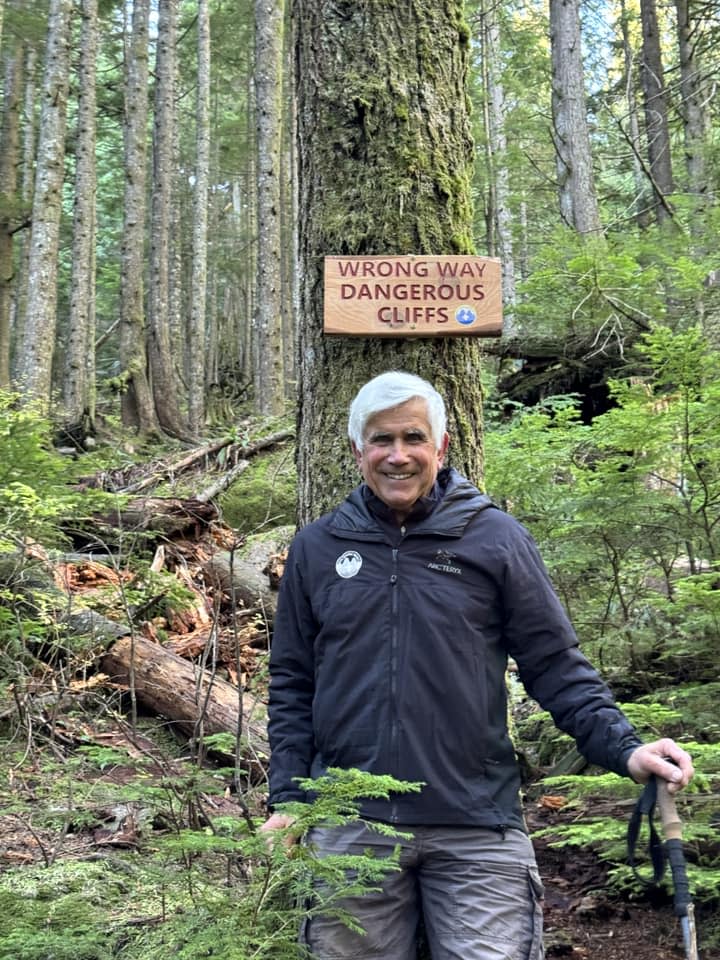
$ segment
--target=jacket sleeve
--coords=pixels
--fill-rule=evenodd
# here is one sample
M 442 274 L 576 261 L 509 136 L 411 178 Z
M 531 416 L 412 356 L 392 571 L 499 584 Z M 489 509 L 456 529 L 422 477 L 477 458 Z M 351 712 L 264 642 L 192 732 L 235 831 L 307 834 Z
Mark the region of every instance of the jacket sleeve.
M 623 776 L 628 776 L 627 763 L 629 756 L 641 743 L 632 726 L 617 705 L 609 689 L 576 645 L 549 655 L 546 660 L 532 671 L 520 671 L 520 676 L 527 691 L 542 707 L 550 712 L 558 728 L 574 738 L 579 750 L 588 761 Z
M 314 642 L 317 631 L 309 599 L 305 594 L 300 559 L 301 550 L 296 540 L 291 546 L 281 582 L 271 647 L 268 728 L 271 751 L 269 770 L 270 789 L 268 807 L 284 801 L 304 801 L 306 796 L 294 779 L 309 777 L 314 751 L 312 709 L 314 694 Z
M 520 677 L 529 695 L 551 714 L 558 728 L 574 738 L 581 753 L 592 763 L 624 776 L 628 776 L 626 759 L 641 742 L 631 725 L 617 705 L 608 687 L 579 649 L 577 638 L 568 617 L 553 588 L 535 543 L 525 529 L 520 526 L 504 563 L 503 586 L 506 647 L 518 664 Z

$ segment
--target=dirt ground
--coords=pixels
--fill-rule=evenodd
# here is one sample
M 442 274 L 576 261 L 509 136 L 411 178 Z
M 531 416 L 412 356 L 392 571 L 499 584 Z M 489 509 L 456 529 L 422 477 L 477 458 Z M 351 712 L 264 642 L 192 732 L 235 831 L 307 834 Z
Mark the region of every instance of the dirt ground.
M 577 960 L 683 960 L 685 954 L 679 920 L 674 915 L 670 895 L 656 894 L 636 902 L 623 902 L 602 892 L 606 868 L 592 853 L 578 848 L 558 850 L 551 847 L 546 839 L 538 838 L 534 842 L 539 867 L 545 888 L 545 945 L 547 958 L 564 957 Z M 696 921 L 700 960 L 720 960 L 720 950 L 702 945 L 703 920 L 708 918 L 708 912 L 696 906 Z M 542 816 L 529 810 L 528 819 L 530 828 L 545 826 Z

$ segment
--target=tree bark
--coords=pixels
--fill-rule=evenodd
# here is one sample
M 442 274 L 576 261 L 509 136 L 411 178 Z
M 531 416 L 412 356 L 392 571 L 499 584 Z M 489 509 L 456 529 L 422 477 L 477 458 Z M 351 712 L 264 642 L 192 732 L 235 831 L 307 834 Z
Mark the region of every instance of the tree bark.
M 561 218 L 583 236 L 597 235 L 601 233 L 601 224 L 595 189 L 587 117 L 581 44 L 579 0 L 550 0 L 550 26 L 552 69 L 552 113 Z
M 121 413 L 124 425 L 136 429 L 142 434 L 154 433 L 158 428 L 148 377 L 147 342 L 144 296 L 144 282 L 147 161 L 146 132 L 148 113 L 148 44 L 150 0 L 133 0 L 129 37 L 125 46 L 124 96 L 124 214 L 121 253 L 120 299 L 120 356 L 122 371 Z
M 19 133 L 19 116 L 23 77 L 23 53 L 21 41 L 17 38 L 8 44 L 3 61 L 4 69 L 2 127 L 0 133 L 2 148 L 0 155 L 0 388 L 8 388 L 10 384 L 11 314 L 12 291 L 15 278 L 13 255 L 13 234 L 18 221 L 17 174 L 20 148 Z
M 632 165 L 636 196 L 634 202 L 637 224 L 642 230 L 649 226 L 649 219 L 646 201 L 647 189 L 647 182 L 641 161 L 642 153 L 640 130 L 633 64 L 633 56 L 630 35 L 630 14 L 625 0 L 621 0 L 621 11 L 620 22 L 622 38 L 624 70 L 625 74 L 624 79 L 627 100 L 628 122 L 628 130 L 625 134 L 632 151 Z
M 483 62 L 488 102 L 488 120 L 487 141 L 489 145 L 488 171 L 494 194 L 494 218 L 497 240 L 497 255 L 501 259 L 503 302 L 505 310 L 503 335 L 512 335 L 514 331 L 512 315 L 516 299 L 515 272 L 510 204 L 510 180 L 507 162 L 507 139 L 505 129 L 505 95 L 501 77 L 500 29 L 496 3 L 483 1 L 481 14 Z
M 244 282 L 241 288 L 242 292 L 243 306 L 240 312 L 240 321 L 241 327 L 239 339 L 241 343 L 242 376 L 244 381 L 252 383 L 257 365 L 257 343 L 253 336 L 252 319 L 255 315 L 256 307 L 256 287 L 258 250 L 257 237 L 258 225 L 257 221 L 258 205 L 251 200 L 258 181 L 257 171 L 258 155 L 256 141 L 257 135 L 255 93 L 253 78 L 250 70 L 247 80 L 247 114 L 245 127 L 248 146 L 242 186 L 238 183 L 238 219 L 242 235 L 247 240 L 243 250 L 243 266 Z
M 452 462 L 479 483 L 482 475 L 480 349 L 472 337 L 417 340 L 328 338 L 323 336 L 321 300 L 324 255 L 472 253 L 470 182 L 472 151 L 467 109 L 466 80 L 469 34 L 458 0 L 442 4 L 396 0 L 384 4 L 344 2 L 328 5 L 316 0 L 298 0 L 295 11 L 296 84 L 298 104 L 299 261 L 298 324 L 298 522 L 304 524 L 336 504 L 358 480 L 347 439 L 348 404 L 363 382 L 386 369 L 402 368 L 433 381 L 448 402 Z
M 174 169 L 175 90 L 177 27 L 177 0 L 159 0 L 157 50 L 155 73 L 155 108 L 153 142 L 153 178 L 151 204 L 151 232 L 149 306 L 149 354 L 153 399 L 158 422 L 164 431 L 179 438 L 189 438 L 187 427 L 182 419 L 178 400 L 179 389 L 175 372 L 170 331 L 171 309 L 170 277 L 172 212 Z
M 282 321 L 284 388 L 284 395 L 287 401 L 295 403 L 295 312 L 298 277 L 297 250 L 297 177 L 296 132 L 292 50 L 292 36 L 289 4 L 286 4 L 283 52 L 283 110 L 281 160 L 281 198 L 282 224 L 281 228 L 282 244 Z
M 63 391 L 65 430 L 79 442 L 94 432 L 95 326 L 96 285 L 95 280 L 96 204 L 96 68 L 98 37 L 98 13 L 97 0 L 82 0 L 82 17 L 78 115 L 75 153 L 76 159 L 70 312 Z
M 37 128 L 35 117 L 35 105 L 37 101 L 37 85 L 35 76 L 37 59 L 37 51 L 30 46 L 25 53 L 24 73 L 25 81 L 23 109 L 22 154 L 21 212 L 25 226 L 30 227 L 30 212 L 32 204 L 35 158 L 35 147 Z M 27 280 L 29 263 L 30 238 L 28 229 L 23 229 L 18 236 L 18 250 L 16 264 L 16 272 L 11 309 L 12 338 L 15 348 L 11 358 L 11 371 L 14 379 L 19 378 L 21 352 L 20 347 L 24 340 L 24 333 L 27 314 Z
M 254 703 L 244 703 L 237 688 L 206 670 L 201 672 L 195 665 L 156 643 L 141 637 L 126 636 L 116 641 L 101 660 L 101 669 L 114 682 L 129 687 L 132 679 L 138 700 L 159 714 L 173 721 L 190 736 L 196 736 L 201 730 L 205 735 L 226 732 L 237 734 L 241 705 L 242 709 L 241 733 L 244 741 L 243 755 L 256 763 L 259 768 L 269 753 L 265 722 L 263 711 Z
M 281 171 L 284 8 L 283 0 L 255 0 L 255 61 L 254 65 L 256 122 L 258 237 L 254 328 L 257 363 L 255 373 L 256 404 L 260 412 L 267 415 L 279 415 L 284 409 L 283 339 L 282 335 L 283 287 L 281 230 L 282 220 L 280 175 Z
M 188 419 L 190 432 L 197 437 L 204 430 L 205 410 L 205 386 L 207 269 L 208 225 L 208 196 L 210 149 L 210 23 L 208 0 L 198 0 L 197 43 L 196 162 L 193 202 L 193 251 L 190 325 L 188 341 Z
M 20 357 L 19 372 L 20 387 L 26 401 L 36 400 L 42 409 L 49 410 L 52 376 L 52 363 L 55 343 L 58 249 L 64 175 L 66 113 L 69 79 L 69 53 L 72 0 L 51 0 L 48 25 L 37 163 L 34 194 L 28 274 L 27 315 Z
M 655 199 L 654 206 L 658 223 L 666 222 L 672 216 L 672 210 L 666 197 L 674 191 L 670 141 L 667 111 L 667 99 L 655 0 L 640 0 L 643 41 L 640 76 L 643 89 L 648 160 L 652 186 Z
M 690 0 L 675 0 L 680 72 L 681 109 L 683 123 L 686 171 L 689 192 L 704 198 L 708 189 L 708 183 L 705 159 L 705 143 L 708 126 L 708 115 L 707 106 L 710 100 L 709 91 L 704 91 L 704 80 L 698 57 L 698 48 L 701 31 L 699 20 L 692 16 Z

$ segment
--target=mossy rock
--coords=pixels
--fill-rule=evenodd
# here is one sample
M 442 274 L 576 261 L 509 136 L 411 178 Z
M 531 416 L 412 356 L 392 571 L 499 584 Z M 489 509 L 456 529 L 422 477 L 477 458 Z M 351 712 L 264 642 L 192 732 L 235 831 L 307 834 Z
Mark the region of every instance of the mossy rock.
M 288 445 L 255 456 L 248 467 L 222 496 L 220 502 L 225 522 L 240 534 L 254 534 L 266 528 L 295 523 L 296 512 L 296 489 L 297 485 L 293 445 Z
M 295 534 L 296 527 L 293 523 L 265 529 L 259 533 L 248 536 L 244 543 L 238 549 L 237 556 L 244 561 L 255 566 L 259 571 L 263 569 L 272 555 L 280 552 L 289 546 Z

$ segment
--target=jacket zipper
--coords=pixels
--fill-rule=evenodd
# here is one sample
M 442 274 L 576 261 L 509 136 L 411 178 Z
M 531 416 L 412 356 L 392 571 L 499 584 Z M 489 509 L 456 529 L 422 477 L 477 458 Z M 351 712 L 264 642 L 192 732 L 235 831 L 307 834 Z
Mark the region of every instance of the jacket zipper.
M 392 629 L 391 636 L 391 687 L 390 691 L 392 708 L 391 739 L 391 755 L 393 759 L 393 769 L 397 777 L 399 769 L 399 737 L 397 699 L 398 638 L 398 628 L 397 624 L 398 616 L 397 582 L 398 578 L 398 548 L 392 548 L 392 570 L 390 581 L 392 593 L 391 598 Z M 393 802 L 390 814 L 390 822 L 397 822 L 397 803 Z

